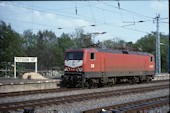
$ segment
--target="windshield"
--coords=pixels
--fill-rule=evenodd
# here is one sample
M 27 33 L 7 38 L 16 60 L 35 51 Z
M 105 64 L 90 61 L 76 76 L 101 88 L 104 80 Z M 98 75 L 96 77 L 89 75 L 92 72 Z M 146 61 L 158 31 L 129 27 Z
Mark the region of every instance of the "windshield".
M 65 60 L 82 60 L 83 58 L 83 52 L 67 52 L 65 58 Z

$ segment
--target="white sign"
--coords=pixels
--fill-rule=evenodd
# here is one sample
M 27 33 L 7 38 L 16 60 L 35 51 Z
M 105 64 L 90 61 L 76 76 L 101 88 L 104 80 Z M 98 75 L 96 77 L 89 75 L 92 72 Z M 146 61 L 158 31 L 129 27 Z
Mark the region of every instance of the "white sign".
M 15 57 L 15 62 L 37 62 L 37 57 Z
M 19 62 L 28 62 L 29 63 L 34 62 L 35 64 L 35 71 L 37 74 L 37 57 L 14 57 L 14 78 L 16 78 L 16 63 Z

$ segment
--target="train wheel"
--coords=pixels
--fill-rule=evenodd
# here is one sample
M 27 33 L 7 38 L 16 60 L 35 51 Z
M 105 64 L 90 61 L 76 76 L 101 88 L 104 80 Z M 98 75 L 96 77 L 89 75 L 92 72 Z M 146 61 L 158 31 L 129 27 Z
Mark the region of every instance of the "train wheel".
M 135 77 L 130 77 L 129 82 L 131 84 L 137 83 L 136 82 Z
M 128 80 L 129 83 L 132 84 L 133 84 L 133 78 L 131 76 Z
M 97 84 L 98 88 L 105 86 L 104 85 L 101 78 L 99 79 L 99 83 Z
M 105 86 L 104 85 L 104 84 L 100 82 L 99 84 L 98 82 L 98 88 Z
M 81 88 L 84 88 L 85 87 L 84 83 L 81 83 Z
M 108 85 L 111 86 L 113 86 L 116 82 L 116 78 L 110 78 L 109 81 Z
M 139 76 L 139 80 L 138 84 L 142 83 L 142 81 L 140 77 Z
M 133 78 L 136 79 L 134 81 L 135 83 L 139 83 L 140 82 L 140 78 L 137 76 Z
M 95 83 L 93 79 L 90 79 L 88 83 L 89 84 L 89 88 L 91 88 L 95 86 Z
M 148 76 L 146 78 L 146 82 L 150 82 L 152 79 L 152 77 Z

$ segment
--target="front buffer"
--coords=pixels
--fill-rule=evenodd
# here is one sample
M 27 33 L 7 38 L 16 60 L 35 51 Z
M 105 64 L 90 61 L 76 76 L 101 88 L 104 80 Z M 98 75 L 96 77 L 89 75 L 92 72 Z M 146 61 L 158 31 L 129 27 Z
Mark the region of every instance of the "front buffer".
M 61 87 L 84 87 L 85 81 L 84 74 L 82 73 L 77 73 L 69 72 L 65 72 L 65 74 L 61 76 Z

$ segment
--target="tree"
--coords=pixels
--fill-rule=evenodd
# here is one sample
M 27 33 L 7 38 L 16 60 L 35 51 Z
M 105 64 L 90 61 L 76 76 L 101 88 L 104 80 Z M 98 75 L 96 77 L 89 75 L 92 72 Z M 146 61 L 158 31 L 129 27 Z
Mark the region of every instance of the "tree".
M 102 42 L 103 48 L 112 49 L 114 48 L 114 42 L 111 40 L 105 40 Z
M 110 40 L 111 39 L 107 40 L 104 40 L 102 43 L 102 45 L 105 47 L 103 48 L 112 49 L 121 49 L 125 48 L 126 44 L 126 42 L 125 41 L 120 39 L 116 37 L 117 38 L 114 38 Z
M 48 31 L 46 30 L 42 32 L 40 31 L 38 32 L 37 37 L 36 51 L 36 55 L 34 55 L 38 57 L 39 66 L 38 64 L 39 69 L 49 69 L 54 66 L 56 60 L 55 55 L 52 49 L 53 49 L 55 45 L 55 41 L 57 41 L 57 37 L 56 37 L 55 33 L 52 32 L 52 31 Z
M 155 46 L 156 42 L 155 44 L 156 40 L 155 42 L 155 34 L 153 33 L 146 35 L 140 39 L 138 41 L 137 39 L 136 45 L 140 48 L 141 48 L 143 52 L 146 52 L 151 53 L 155 55 L 155 49 L 156 51 Z
M 124 47 L 128 50 L 133 51 L 141 51 L 141 47 L 140 49 L 136 44 L 131 41 L 130 42 L 126 42 L 126 47 Z
M 30 56 L 35 56 L 36 54 L 36 48 L 37 40 L 38 38 L 36 34 L 35 34 L 30 30 L 25 30 L 23 33 L 22 37 L 23 41 L 23 46 L 28 57 L 29 56 L 32 57 Z
M 72 38 L 75 44 L 74 45 L 75 48 L 86 48 L 93 47 L 91 46 L 95 44 L 92 42 L 91 36 L 92 37 L 90 33 L 85 34 L 83 30 L 84 29 L 76 29 L 76 32 L 71 35 Z
M 7 66 L 4 64 L 8 63 L 9 65 L 9 62 L 12 63 L 14 62 L 14 57 L 25 56 L 26 56 L 24 49 L 22 45 L 23 40 L 22 40 L 20 35 L 11 28 L 11 26 L 6 24 L 5 22 L 1 21 L 0 22 L 0 63 L 1 61 L 0 66 L 0 68 L 4 68 Z
M 64 54 L 65 50 L 73 47 L 74 46 L 74 42 L 70 37 L 68 34 L 63 33 L 60 37 L 56 37 L 55 33 L 54 33 L 51 31 L 46 30 L 42 31 L 40 31 L 36 34 L 33 34 L 30 30 L 26 30 L 23 34 L 23 38 L 24 42 L 23 45 L 27 54 L 27 56 L 33 56 L 38 58 L 38 69 L 42 70 L 47 69 L 59 68 L 63 67 L 64 61 Z M 29 65 L 26 66 L 29 67 Z
M 56 44 L 56 48 L 54 52 L 55 52 L 55 54 L 57 61 L 57 66 L 63 68 L 64 64 L 64 54 L 66 50 L 71 48 L 75 47 L 74 44 L 74 42 L 69 35 L 70 34 L 67 34 L 63 33 L 57 40 Z
M 140 39 L 136 42 L 136 46 L 142 49 L 143 52 L 146 52 L 154 54 L 155 57 L 156 53 L 156 46 L 155 48 L 156 44 L 156 34 L 157 33 L 153 32 L 151 33 L 147 35 L 146 35 Z M 168 70 L 168 50 L 167 46 L 161 46 L 161 60 L 162 68 L 161 66 L 162 72 L 167 72 Z M 168 35 L 163 35 L 161 32 L 160 34 L 160 42 L 164 43 L 164 45 L 168 45 Z

